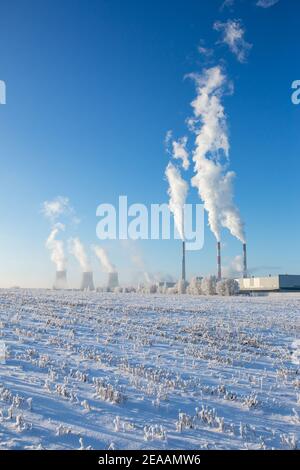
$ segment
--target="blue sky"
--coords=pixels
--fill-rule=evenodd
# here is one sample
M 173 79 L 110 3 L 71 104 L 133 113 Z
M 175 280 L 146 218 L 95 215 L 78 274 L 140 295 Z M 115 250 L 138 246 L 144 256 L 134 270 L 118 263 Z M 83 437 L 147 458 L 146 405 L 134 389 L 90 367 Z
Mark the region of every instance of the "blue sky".
M 230 168 L 236 172 L 235 199 L 246 225 L 250 268 L 261 274 L 272 272 L 295 273 L 300 272 L 299 231 L 299 131 L 300 107 L 291 104 L 291 82 L 300 78 L 298 53 L 299 35 L 297 22 L 300 6 L 293 0 L 281 0 L 271 8 L 259 8 L 254 0 L 236 0 L 232 7 L 219 10 L 223 0 L 176 0 L 172 1 L 96 0 L 0 1 L 0 77 L 7 85 L 7 105 L 0 105 L 0 286 L 51 286 L 55 268 L 44 245 L 51 227 L 40 211 L 41 204 L 59 195 L 68 196 L 82 222 L 76 226 L 70 224 L 64 236 L 79 236 L 87 248 L 96 241 L 96 206 L 102 202 L 115 203 L 119 195 L 127 194 L 130 202 L 167 202 L 167 185 L 163 174 L 169 159 L 164 150 L 164 137 L 170 128 L 177 138 L 187 133 L 185 121 L 192 113 L 190 103 L 196 95 L 193 83 L 183 77 L 192 72 L 201 72 L 208 63 L 198 52 L 199 44 L 215 49 L 213 64 L 222 63 L 228 76 L 234 83 L 234 94 L 224 98 L 230 137 Z M 135 269 L 129 252 L 138 251 L 146 270 L 169 273 L 176 277 L 181 269 L 177 241 L 142 241 L 129 249 L 117 241 L 104 244 L 125 280 Z M 221 35 L 212 29 L 215 21 L 231 19 L 242 19 L 246 40 L 252 44 L 246 63 L 240 63 L 224 44 L 217 43 Z M 188 275 L 215 273 L 215 239 L 206 226 L 204 250 L 188 254 Z M 222 238 L 224 265 L 241 252 L 241 244 L 224 231 Z M 70 279 L 74 285 L 79 283 L 80 270 L 70 254 L 69 265 Z M 94 259 L 96 282 L 101 282 L 103 275 Z M 188 202 L 199 202 L 196 190 L 191 188 Z M 186 176 L 192 177 L 192 168 Z

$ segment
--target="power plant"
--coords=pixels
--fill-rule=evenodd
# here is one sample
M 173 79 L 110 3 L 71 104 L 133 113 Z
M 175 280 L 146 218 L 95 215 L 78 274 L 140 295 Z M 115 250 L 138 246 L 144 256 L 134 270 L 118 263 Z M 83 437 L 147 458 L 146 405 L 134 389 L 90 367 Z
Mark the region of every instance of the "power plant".
M 119 286 L 118 275 L 118 273 L 116 272 L 109 272 L 108 275 L 108 280 L 107 289 L 109 290 L 113 290 L 117 287 Z
M 53 286 L 53 289 L 57 289 L 58 290 L 63 289 L 67 289 L 67 277 L 66 270 L 58 270 L 57 272 L 56 270 L 56 275 L 55 282 Z
M 239 286 L 239 290 L 241 294 L 263 293 L 274 292 L 300 292 L 300 275 L 277 275 L 261 277 L 249 276 L 247 261 L 247 246 L 245 241 L 242 245 L 242 257 L 237 257 L 240 259 L 238 270 L 232 271 L 231 278 L 235 278 Z M 145 290 L 145 293 L 166 292 L 170 292 L 174 288 L 178 294 L 185 294 L 189 285 L 186 274 L 186 242 L 182 239 L 181 252 L 182 256 L 181 261 L 181 276 L 178 282 L 157 282 L 149 291 Z M 107 274 L 107 283 L 106 287 L 96 289 L 100 292 L 131 292 L 130 288 L 123 288 L 119 286 L 119 282 L 118 273 L 115 267 L 110 261 L 105 251 L 100 246 L 95 251 L 101 263 Z M 95 287 L 93 277 L 93 273 L 88 263 L 80 262 L 81 266 L 83 270 L 80 290 L 85 291 L 94 291 Z M 53 289 L 58 290 L 63 290 L 68 289 L 67 277 L 67 273 L 66 269 L 57 269 Z M 217 241 L 217 277 L 211 276 L 216 281 L 222 281 L 221 242 Z M 226 269 L 227 275 L 224 279 L 231 274 Z M 133 292 L 137 291 L 132 286 Z
M 83 291 L 93 291 L 95 290 L 93 278 L 93 272 L 89 271 L 90 272 L 83 272 L 82 275 L 82 280 L 80 289 Z

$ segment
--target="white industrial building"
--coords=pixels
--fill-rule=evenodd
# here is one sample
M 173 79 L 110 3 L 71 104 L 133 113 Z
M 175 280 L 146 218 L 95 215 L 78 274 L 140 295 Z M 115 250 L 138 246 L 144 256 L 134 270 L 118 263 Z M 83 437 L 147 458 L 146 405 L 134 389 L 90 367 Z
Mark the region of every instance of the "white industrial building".
M 276 276 L 260 277 L 253 277 L 249 278 L 237 279 L 241 292 L 256 292 L 254 291 L 263 292 L 289 292 L 300 291 L 300 275 L 274 275 Z

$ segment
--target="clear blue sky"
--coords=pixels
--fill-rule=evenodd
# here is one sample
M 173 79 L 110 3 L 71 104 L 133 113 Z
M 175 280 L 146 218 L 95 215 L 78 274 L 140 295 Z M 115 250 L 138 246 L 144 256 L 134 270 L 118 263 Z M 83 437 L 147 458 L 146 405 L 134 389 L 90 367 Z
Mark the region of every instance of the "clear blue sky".
M 2 0 L 0 4 L 0 77 L 7 85 L 7 104 L 0 106 L 0 286 L 51 286 L 55 269 L 44 246 L 50 227 L 39 211 L 42 202 L 58 195 L 68 196 L 82 221 L 78 227 L 69 228 L 65 236 L 78 235 L 86 246 L 96 242 L 96 206 L 102 202 L 116 202 L 118 194 L 127 194 L 130 202 L 167 202 L 164 170 L 168 160 L 163 143 L 166 132 L 172 128 L 176 137 L 186 134 L 185 119 L 191 115 L 190 103 L 196 94 L 192 82 L 182 78 L 190 72 L 201 72 L 205 64 L 197 49 L 201 41 L 216 51 L 216 63 L 222 61 L 235 85 L 235 93 L 224 100 L 229 125 L 231 169 L 236 170 L 235 198 L 246 224 L 250 265 L 260 273 L 279 272 L 300 273 L 299 175 L 300 171 L 299 146 L 300 107 L 291 104 L 291 82 L 300 78 L 299 55 L 299 26 L 300 3 L 293 0 L 281 0 L 271 8 L 258 8 L 253 0 L 236 0 L 234 8 L 219 10 L 223 0 L 89 0 Z M 137 245 L 148 270 L 179 275 L 180 261 L 177 242 L 143 241 Z M 241 18 L 246 31 L 245 39 L 253 45 L 246 63 L 240 64 L 226 46 L 215 44 L 220 35 L 211 27 L 215 21 Z M 204 248 L 200 252 L 188 254 L 188 275 L 215 272 L 215 239 L 206 227 Z M 108 242 L 106 246 L 124 278 L 132 267 L 127 250 L 118 243 Z M 241 251 L 241 244 L 224 232 L 223 260 L 225 264 Z M 70 259 L 73 283 L 79 283 L 79 267 Z M 190 189 L 189 202 L 197 202 L 195 189 Z M 96 279 L 102 280 L 97 270 Z

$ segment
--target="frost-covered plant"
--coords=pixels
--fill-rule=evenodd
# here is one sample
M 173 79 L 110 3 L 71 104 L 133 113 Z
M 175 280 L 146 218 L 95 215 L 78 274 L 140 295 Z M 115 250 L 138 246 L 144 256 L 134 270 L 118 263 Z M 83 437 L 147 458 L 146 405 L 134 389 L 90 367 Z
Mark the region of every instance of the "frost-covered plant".
M 145 426 L 144 429 L 144 440 L 146 441 L 150 441 L 157 440 L 166 441 L 167 437 L 165 429 L 160 425 L 151 425 L 149 426 Z
M 81 403 L 81 407 L 82 405 L 84 409 L 89 412 L 91 409 L 91 408 L 87 400 L 83 400 Z
M 178 419 L 178 420 L 176 423 L 176 429 L 178 432 L 182 432 L 184 429 L 191 428 L 189 429 L 193 428 L 194 422 L 193 417 L 185 413 L 179 412 Z
M 216 293 L 216 277 L 214 276 L 208 276 L 210 277 L 205 277 L 201 282 L 201 290 L 204 295 L 215 295 Z
M 72 431 L 70 427 L 64 426 L 63 424 L 59 424 L 56 429 L 56 435 L 59 436 L 71 434 Z
M 95 387 L 95 392 L 94 396 L 101 399 L 102 400 L 107 401 L 111 403 L 118 404 L 122 403 L 125 399 L 125 395 L 121 392 L 115 389 L 112 384 L 107 383 L 104 379 L 94 378 L 93 379 Z
M 15 426 L 18 432 L 21 432 L 25 430 L 29 430 L 32 429 L 32 425 L 31 423 L 26 424 L 24 420 L 23 415 L 20 414 L 16 416 L 16 421 Z
M 298 441 L 295 434 L 289 434 L 291 435 L 285 434 L 281 434 L 280 437 L 283 446 L 287 447 L 292 450 L 297 450 L 298 448 Z
M 120 418 L 121 417 L 117 416 L 116 417 L 113 421 L 115 428 L 115 432 L 119 432 L 120 430 Z
M 201 285 L 201 279 L 195 277 L 193 278 L 192 278 L 187 288 L 187 293 L 191 295 L 200 295 L 202 294 Z
M 259 402 L 257 397 L 258 396 L 252 393 L 250 395 L 245 397 L 243 401 L 243 405 L 247 407 L 249 409 L 257 407 L 259 403 Z
M 239 286 L 236 280 L 232 279 L 223 279 L 225 280 L 218 281 L 216 285 L 216 292 L 218 295 L 225 296 L 230 296 L 237 295 L 239 291 Z
M 80 436 L 79 441 L 80 446 L 79 450 L 92 450 L 94 449 L 90 446 L 85 447 L 84 444 L 82 436 L 81 438 Z
M 296 409 L 293 408 L 292 410 L 294 415 L 293 417 L 293 421 L 297 423 L 298 424 L 300 424 L 300 418 L 299 414 Z
M 179 280 L 176 287 L 178 295 L 179 294 L 185 294 L 186 292 L 187 285 L 186 281 L 185 281 L 181 279 L 182 280 Z

